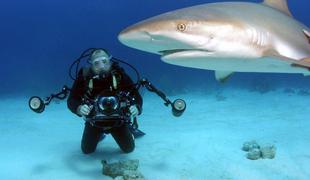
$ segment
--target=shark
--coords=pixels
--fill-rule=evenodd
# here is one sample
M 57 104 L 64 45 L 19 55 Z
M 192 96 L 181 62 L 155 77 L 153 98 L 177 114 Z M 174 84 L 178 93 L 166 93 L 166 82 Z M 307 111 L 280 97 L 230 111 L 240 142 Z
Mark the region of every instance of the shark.
M 310 75 L 310 31 L 308 27 L 294 18 L 288 7 L 287 0 L 265 0 L 259 3 L 247 2 L 219 2 L 202 4 L 175 10 L 158 15 L 141 21 L 126 28 L 119 33 L 118 40 L 126 46 L 147 52 L 160 55 L 162 61 L 167 63 L 186 67 L 203 69 L 215 71 L 215 76 L 218 81 L 224 81 L 235 72 L 300 73 L 306 75 Z

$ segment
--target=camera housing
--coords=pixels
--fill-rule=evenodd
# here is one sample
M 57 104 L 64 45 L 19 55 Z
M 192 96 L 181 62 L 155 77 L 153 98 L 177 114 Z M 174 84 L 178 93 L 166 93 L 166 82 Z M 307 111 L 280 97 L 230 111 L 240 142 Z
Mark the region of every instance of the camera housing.
M 93 122 L 97 122 L 118 121 L 130 121 L 130 116 L 129 107 L 133 104 L 133 100 L 128 94 L 128 93 L 123 92 L 119 92 L 114 95 L 111 95 L 106 93 L 102 93 L 95 98 L 95 100 L 88 104 L 93 106 L 93 109 L 90 114 L 86 117 L 85 117 L 87 121 Z
M 100 96 L 97 101 L 97 106 L 98 110 L 104 114 L 109 115 L 117 112 L 119 108 L 119 101 L 118 97 L 114 96 Z

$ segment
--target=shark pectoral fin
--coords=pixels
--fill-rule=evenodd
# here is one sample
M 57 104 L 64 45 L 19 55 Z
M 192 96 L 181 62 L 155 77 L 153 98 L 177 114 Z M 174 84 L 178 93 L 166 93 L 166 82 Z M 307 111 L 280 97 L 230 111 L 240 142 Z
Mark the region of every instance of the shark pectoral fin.
M 287 0 L 264 0 L 263 4 L 264 4 L 280 11 L 290 16 L 292 16 L 291 12 L 290 12 L 288 7 L 287 4 Z
M 228 71 L 215 71 L 215 77 L 217 81 L 224 83 L 234 72 Z
M 309 73 L 303 73 L 304 76 L 310 76 L 310 70 Z
M 305 58 L 295 62 L 295 64 L 305 67 L 309 69 L 310 69 L 310 56 L 309 58 Z
M 296 61 L 291 65 L 294 66 L 306 68 L 309 70 L 310 73 L 310 56 L 309 58 L 305 58 L 298 61 Z M 304 75 L 306 75 L 305 73 Z
M 308 39 L 308 43 L 310 44 L 310 32 L 304 29 L 303 28 L 303 32 L 307 39 Z

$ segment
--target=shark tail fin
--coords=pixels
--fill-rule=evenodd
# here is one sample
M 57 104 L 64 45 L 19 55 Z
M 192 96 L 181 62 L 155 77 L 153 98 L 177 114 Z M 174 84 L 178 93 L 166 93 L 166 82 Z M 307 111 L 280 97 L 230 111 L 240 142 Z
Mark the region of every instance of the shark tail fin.
M 264 0 L 263 4 L 264 4 L 280 11 L 290 16 L 292 16 L 292 15 L 287 5 L 287 0 Z

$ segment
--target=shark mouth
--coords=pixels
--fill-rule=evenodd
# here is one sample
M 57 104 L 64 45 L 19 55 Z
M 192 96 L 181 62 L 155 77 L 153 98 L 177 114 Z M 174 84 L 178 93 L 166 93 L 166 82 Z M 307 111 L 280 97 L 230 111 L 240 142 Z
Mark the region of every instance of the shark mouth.
M 188 52 L 196 52 L 198 51 L 207 53 L 211 53 L 213 52 L 208 50 L 202 49 L 173 49 L 169 50 L 165 50 L 159 51 L 158 52 L 162 57 L 174 54 Z

